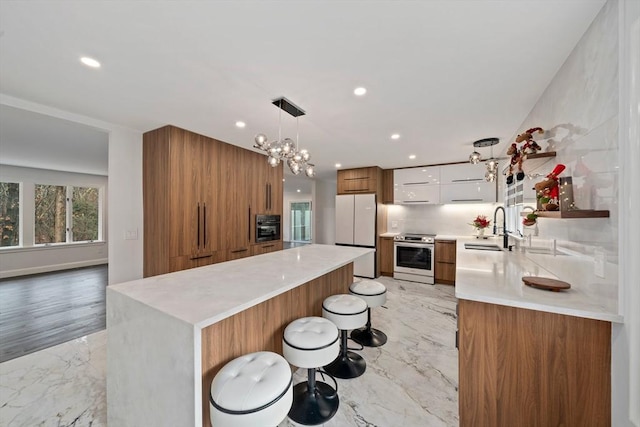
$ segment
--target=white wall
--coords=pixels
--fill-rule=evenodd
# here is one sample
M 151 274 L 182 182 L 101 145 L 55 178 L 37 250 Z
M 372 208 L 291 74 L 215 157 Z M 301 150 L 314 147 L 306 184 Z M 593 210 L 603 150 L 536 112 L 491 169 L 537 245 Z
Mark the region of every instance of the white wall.
M 316 180 L 314 190 L 314 198 L 315 202 L 314 211 L 314 243 L 323 244 L 328 244 L 333 245 L 335 242 L 335 198 L 337 191 L 337 183 L 333 181 Z
M 142 278 L 143 266 L 143 244 L 142 240 L 143 220 L 142 191 L 142 133 L 98 120 L 5 95 L 0 93 L 0 103 L 11 106 L 91 126 L 109 133 L 109 163 L 107 199 L 108 203 L 108 222 L 109 284 Z M 138 231 L 137 240 L 125 240 L 125 231 Z
M 102 264 L 107 263 L 107 246 L 106 242 L 75 243 L 45 247 L 39 246 L 34 248 L 34 214 L 35 210 L 34 197 L 34 184 L 86 186 L 99 188 L 103 195 L 103 204 L 106 212 L 107 177 L 101 176 L 4 165 L 0 165 L 0 181 L 22 183 L 21 206 L 21 223 L 23 247 L 17 248 L 3 248 L 0 252 L 0 278 L 2 278 Z M 106 241 L 107 231 L 107 219 L 105 214 L 103 218 L 102 236 Z

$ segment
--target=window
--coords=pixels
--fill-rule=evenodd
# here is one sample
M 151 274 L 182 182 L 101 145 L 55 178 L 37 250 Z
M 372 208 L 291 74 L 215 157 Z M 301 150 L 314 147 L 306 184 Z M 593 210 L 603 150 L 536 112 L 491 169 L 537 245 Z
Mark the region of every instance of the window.
M 20 204 L 20 187 L 19 183 L 0 182 L 0 235 L 1 239 L 0 244 L 1 247 L 12 246 L 18 246 L 20 243 L 20 218 L 19 214 Z
M 59 243 L 67 241 L 66 234 L 67 229 L 66 224 L 66 187 L 62 186 L 46 185 L 35 184 L 35 244 Z
M 43 244 L 86 241 L 94 241 L 100 238 L 100 227 L 99 208 L 100 204 L 99 189 L 90 187 L 77 187 L 49 185 L 35 184 L 35 227 L 34 244 Z
M 311 241 L 311 201 L 306 201 L 302 202 L 290 202 L 291 213 L 290 215 L 291 231 L 290 240 L 296 242 L 307 242 Z
M 99 234 L 99 191 L 97 188 L 85 187 L 73 187 L 72 198 L 72 235 L 73 241 L 89 241 L 98 240 Z

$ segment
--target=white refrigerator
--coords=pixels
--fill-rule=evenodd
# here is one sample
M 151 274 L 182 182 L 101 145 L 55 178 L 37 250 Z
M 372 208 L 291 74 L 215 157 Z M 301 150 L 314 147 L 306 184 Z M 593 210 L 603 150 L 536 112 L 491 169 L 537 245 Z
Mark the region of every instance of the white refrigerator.
M 375 278 L 375 269 L 376 229 L 376 199 L 375 194 L 359 194 L 355 195 L 336 195 L 336 237 L 335 241 L 336 245 L 352 246 L 372 248 L 374 251 L 354 261 L 354 275 L 369 278 Z

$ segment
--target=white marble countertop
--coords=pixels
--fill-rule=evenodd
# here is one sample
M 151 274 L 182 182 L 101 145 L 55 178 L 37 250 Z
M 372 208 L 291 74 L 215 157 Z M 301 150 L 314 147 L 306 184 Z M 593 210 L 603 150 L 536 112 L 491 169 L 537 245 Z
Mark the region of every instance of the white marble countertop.
M 465 249 L 464 243 L 495 244 L 502 247 L 502 238 L 477 239 L 464 236 L 457 238 L 456 298 L 548 312 L 619 323 L 623 323 L 623 316 L 617 312 L 617 292 L 604 292 L 598 295 L 587 291 L 579 282 L 573 283 L 569 281 L 571 288 L 565 291 L 553 292 L 529 287 L 522 282 L 522 276 L 539 276 L 560 279 L 542 267 L 549 262 L 568 262 L 567 257 L 563 257 L 560 261 L 552 255 L 527 256 L 520 252 L 475 250 Z
M 345 265 L 359 257 L 373 251 L 373 249 L 313 244 L 241 259 L 128 282 L 109 286 L 106 292 L 118 292 L 176 318 L 200 328 L 205 327 L 316 278 Z
M 378 236 L 380 237 L 387 238 L 391 237 L 391 238 L 396 236 L 400 234 L 399 232 L 385 232 L 387 233 L 382 233 Z

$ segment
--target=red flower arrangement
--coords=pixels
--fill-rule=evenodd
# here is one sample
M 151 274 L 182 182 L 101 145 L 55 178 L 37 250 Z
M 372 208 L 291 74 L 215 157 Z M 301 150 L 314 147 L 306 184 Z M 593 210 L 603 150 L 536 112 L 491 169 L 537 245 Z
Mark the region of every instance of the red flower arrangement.
M 478 215 L 473 221 L 470 225 L 471 225 L 478 229 L 482 229 L 486 228 L 490 226 L 491 220 L 489 220 L 483 215 Z

